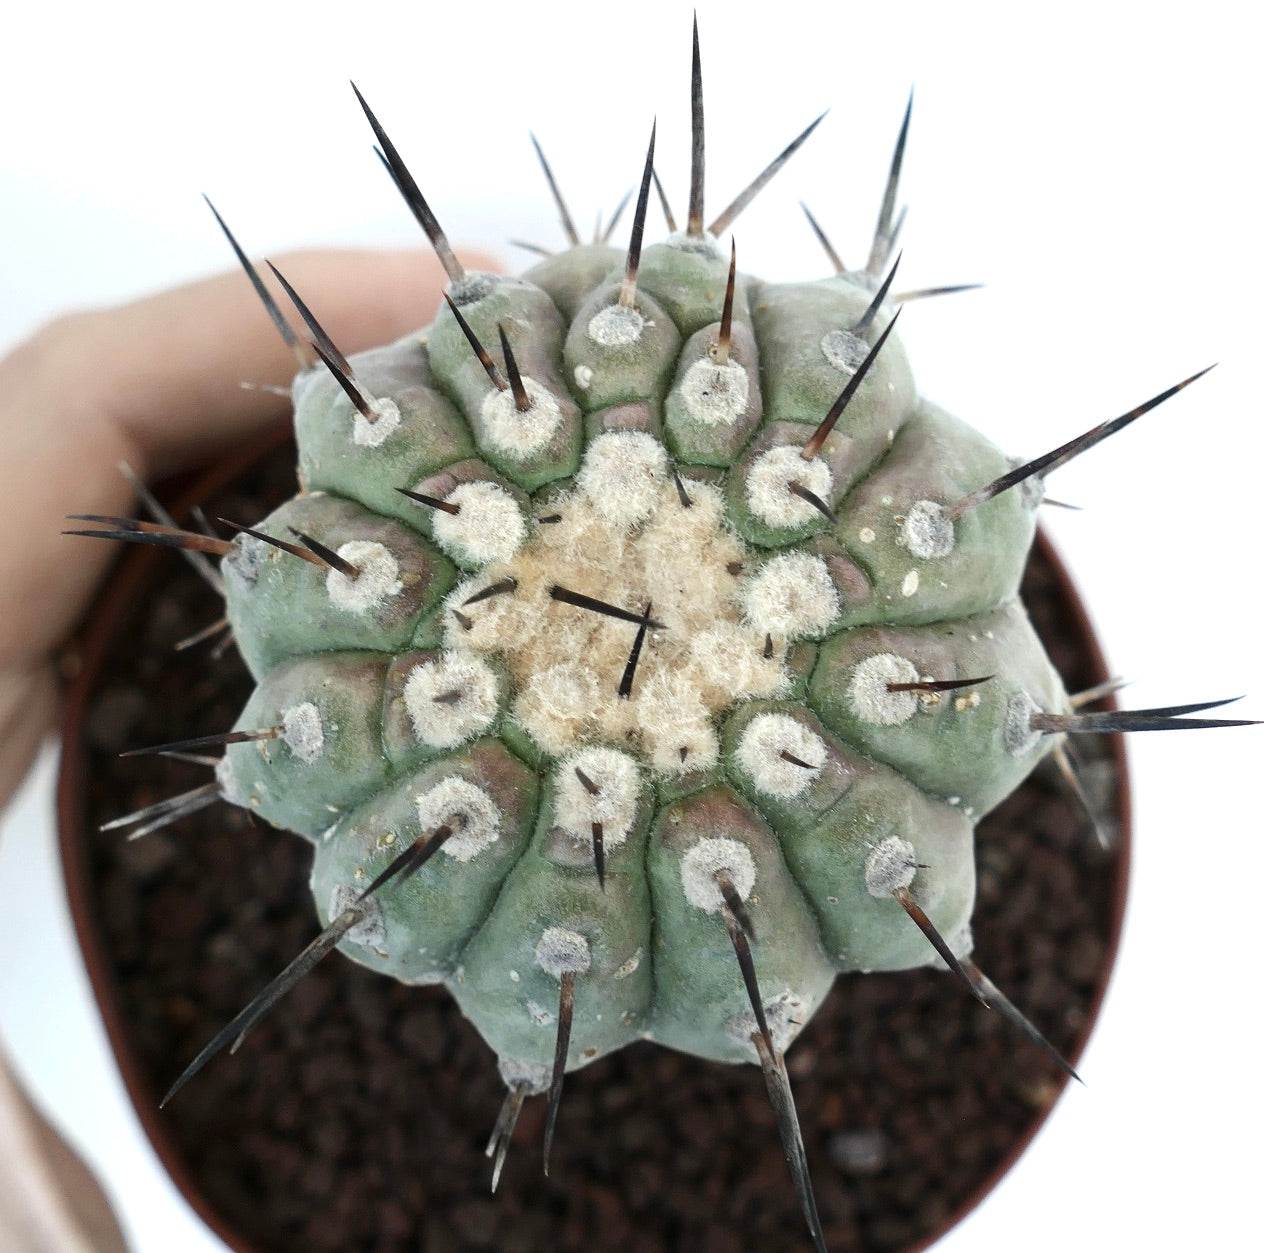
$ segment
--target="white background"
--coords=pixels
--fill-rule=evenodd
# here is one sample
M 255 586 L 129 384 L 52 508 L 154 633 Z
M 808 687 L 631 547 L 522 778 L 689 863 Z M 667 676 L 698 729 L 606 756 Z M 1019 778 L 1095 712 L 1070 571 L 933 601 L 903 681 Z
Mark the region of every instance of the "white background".
M 813 115 L 833 108 L 818 134 L 736 226 L 743 269 L 771 277 L 816 277 L 825 265 L 795 203 L 804 198 L 854 265 L 865 255 L 888 155 L 910 83 L 917 93 L 903 195 L 911 204 L 899 287 L 982 280 L 987 290 L 909 307 L 900 326 L 923 391 L 1018 453 L 1037 454 L 1218 359 L 1214 373 L 1051 481 L 1051 494 L 1088 507 L 1045 520 L 1088 597 L 1114 667 L 1137 680 L 1125 702 L 1137 707 L 1252 692 L 1241 711 L 1264 718 L 1258 650 L 1261 267 L 1257 137 L 1262 105 L 1248 22 L 1226 5 L 803 5 L 784 0 L 748 17 L 730 1 L 699 5 L 707 95 L 709 203 L 715 211 Z M 374 159 L 347 77 L 365 90 L 454 239 L 500 248 L 511 235 L 553 244 L 560 236 L 525 133 L 534 127 L 582 223 L 609 209 L 638 176 L 651 117 L 659 117 L 659 166 L 679 216 L 686 200 L 689 7 L 685 4 L 457 6 L 274 4 L 150 4 L 25 6 L 7 19 L 0 191 L 3 262 L 0 346 L 64 307 L 109 302 L 229 266 L 230 254 L 198 195 L 206 190 L 255 256 L 300 244 L 410 242 L 417 234 Z M 1069 1093 L 1029 1155 L 978 1213 L 939 1246 L 943 1251 L 1242 1248 L 1258 1240 L 1260 1087 L 1257 1012 L 1260 883 L 1264 878 L 1255 774 L 1264 732 L 1249 729 L 1133 737 L 1138 852 L 1123 953 L 1102 1024 L 1081 1067 L 1089 1086 Z M 0 862 L 0 1028 L 34 1093 L 101 1171 L 138 1253 L 203 1253 L 220 1247 L 163 1188 L 125 1108 L 71 952 L 51 844 L 47 777 L 7 817 Z M 504 245 L 509 265 L 529 259 Z

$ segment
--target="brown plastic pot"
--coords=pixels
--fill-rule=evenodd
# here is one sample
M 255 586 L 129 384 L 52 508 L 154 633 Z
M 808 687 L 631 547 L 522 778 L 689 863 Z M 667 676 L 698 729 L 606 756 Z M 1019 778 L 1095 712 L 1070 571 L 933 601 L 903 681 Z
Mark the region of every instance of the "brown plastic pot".
M 208 645 L 173 654 L 173 641 L 217 616 L 214 597 L 173 554 L 146 549 L 126 553 L 81 630 L 81 670 L 67 700 L 58 801 L 61 847 L 71 909 L 103 1019 L 130 1097 L 159 1157 L 196 1212 L 239 1253 L 477 1249 L 801 1250 L 809 1245 L 757 1070 L 717 1066 L 641 1044 L 568 1077 L 549 1178 L 539 1174 L 540 1101 L 525 1108 L 497 1197 L 489 1198 L 483 1148 L 502 1094 L 491 1055 L 442 990 L 404 988 L 333 956 L 276 1008 L 236 1055 L 219 1057 L 162 1112 L 156 1099 L 208 1037 L 311 937 L 315 926 L 305 884 L 306 845 L 220 804 L 135 843 L 95 830 L 101 821 L 205 781 L 206 769 L 158 757 L 118 761 L 120 749 L 225 729 L 249 689 L 233 654 L 212 662 Z M 922 1251 L 976 1206 L 1012 1166 L 1045 1120 L 1066 1079 L 1046 1056 L 938 971 L 845 977 L 787 1057 L 830 1250 Z M 1089 738 L 1082 776 L 1115 849 L 1102 853 L 1077 806 L 1051 771 L 1041 771 L 980 826 L 976 959 L 1073 1062 L 1091 1033 L 1115 956 L 1125 901 L 1130 845 L 1130 806 L 1123 751 L 1115 736 Z M 1024 597 L 1071 691 L 1104 681 L 1108 673 L 1076 590 L 1045 538 L 1038 536 Z M 202 501 L 215 513 L 252 519 L 292 491 L 291 452 L 274 447 L 220 466 L 181 492 L 176 516 Z

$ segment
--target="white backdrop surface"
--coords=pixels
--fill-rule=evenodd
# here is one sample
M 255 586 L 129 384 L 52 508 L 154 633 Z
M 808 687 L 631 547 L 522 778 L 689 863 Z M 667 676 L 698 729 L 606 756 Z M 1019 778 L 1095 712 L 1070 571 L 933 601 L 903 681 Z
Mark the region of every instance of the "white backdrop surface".
M 707 95 L 709 203 L 717 209 L 816 113 L 832 108 L 816 136 L 736 225 L 743 269 L 770 277 L 816 277 L 826 267 L 795 202 L 805 200 L 852 263 L 864 255 L 906 93 L 917 86 L 902 198 L 910 204 L 900 287 L 978 280 L 986 290 L 910 307 L 900 323 L 922 390 L 1017 453 L 1037 454 L 1218 359 L 1218 370 L 1111 442 L 1056 474 L 1051 494 L 1087 507 L 1044 519 L 1089 600 L 1113 666 L 1136 681 L 1125 703 L 1138 707 L 1249 693 L 1243 716 L 1264 716 L 1259 656 L 1261 247 L 1257 132 L 1263 104 L 1245 11 L 1226 5 L 815 5 L 787 0 L 745 17 L 733 4 L 699 4 Z M 680 215 L 687 195 L 688 6 L 682 4 L 409 6 L 364 0 L 350 12 L 292 3 L 191 5 L 72 2 L 10 16 L 0 159 L 0 348 L 62 309 L 108 303 L 230 266 L 230 256 L 198 193 L 208 192 L 254 256 L 298 245 L 411 242 L 417 232 L 379 169 L 346 79 L 364 89 L 454 239 L 500 250 L 511 267 L 528 263 L 505 239 L 560 239 L 526 134 L 535 129 L 581 223 L 609 209 L 638 176 L 651 117 L 659 118 L 659 169 Z M 1248 1248 L 1257 1239 L 1259 1087 L 1257 889 L 1264 876 L 1256 774 L 1264 731 L 1134 736 L 1136 848 L 1133 894 L 1116 981 L 1082 1068 L 1088 1087 L 1070 1092 L 1016 1172 L 940 1249 L 945 1253 L 1115 1248 Z M 120 1093 L 69 939 L 52 845 L 49 760 L 5 819 L 0 866 L 0 1033 L 36 1097 L 99 1169 L 138 1253 L 208 1253 L 221 1247 L 165 1188 Z

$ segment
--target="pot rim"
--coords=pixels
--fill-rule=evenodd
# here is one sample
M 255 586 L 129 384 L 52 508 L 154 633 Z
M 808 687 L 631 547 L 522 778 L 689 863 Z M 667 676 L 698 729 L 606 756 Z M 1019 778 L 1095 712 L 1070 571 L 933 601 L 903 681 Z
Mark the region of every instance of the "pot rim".
M 61 753 L 56 790 L 58 840 L 68 905 L 94 997 L 120 1075 L 137 1118 L 165 1171 L 199 1218 L 235 1253 L 258 1253 L 258 1247 L 228 1223 L 203 1192 L 158 1107 L 158 1096 L 133 1047 L 92 892 L 87 840 L 83 828 L 86 753 L 81 729 L 109 648 L 121 623 L 165 554 L 147 546 L 124 552 L 78 627 L 74 646 L 79 668 L 66 691 L 59 726 Z M 1104 939 L 1104 971 L 1066 1060 L 1077 1065 L 1095 1029 L 1114 973 L 1127 905 L 1133 842 L 1131 780 L 1123 734 L 1103 736 L 1114 767 L 1118 836 L 1109 870 L 1113 878 L 1108 931 Z M 293 436 L 287 424 L 199 472 L 160 486 L 158 494 L 178 519 Z M 972 1190 L 929 1235 L 906 1247 L 902 1253 L 923 1253 L 979 1206 L 1016 1164 L 1045 1125 L 1070 1080 L 1062 1074 L 1055 1099 L 1034 1114 L 1026 1128 Z M 1037 528 L 1033 548 L 1048 564 L 1061 603 L 1095 684 L 1111 677 L 1095 628 L 1068 570 L 1043 528 Z M 1102 706 L 1115 708 L 1113 695 Z

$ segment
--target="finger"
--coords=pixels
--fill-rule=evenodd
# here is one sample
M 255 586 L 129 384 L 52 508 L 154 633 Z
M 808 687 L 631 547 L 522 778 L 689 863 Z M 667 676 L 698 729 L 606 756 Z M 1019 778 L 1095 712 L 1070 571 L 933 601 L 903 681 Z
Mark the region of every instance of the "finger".
M 284 398 L 241 390 L 240 381 L 285 384 L 293 372 L 293 360 L 244 276 L 234 273 L 181 287 L 113 310 L 70 315 L 33 338 L 0 365 L 0 493 L 12 537 L 0 553 L 0 585 L 11 608 L 0 620 L 0 670 L 42 657 L 74 624 L 111 555 L 109 548 L 59 536 L 66 513 L 127 513 L 131 495 L 116 466 L 124 458 L 144 477 L 156 478 L 237 445 L 289 410 Z M 417 253 L 296 253 L 277 262 L 346 352 L 393 339 L 430 321 L 446 278 L 433 256 Z
M 225 447 L 285 410 L 284 400 L 265 393 L 242 391 L 240 383 L 287 384 L 295 364 L 245 277 L 239 271 L 182 287 L 111 310 L 72 317 L 60 328 L 58 374 L 63 392 L 73 388 L 85 401 L 75 409 L 76 422 L 116 425 L 135 446 L 143 477 L 156 478 Z M 278 265 L 346 353 L 385 342 L 430 323 L 447 278 L 433 253 L 340 251 L 296 253 L 278 259 Z M 290 312 L 289 301 L 273 284 L 282 312 Z

